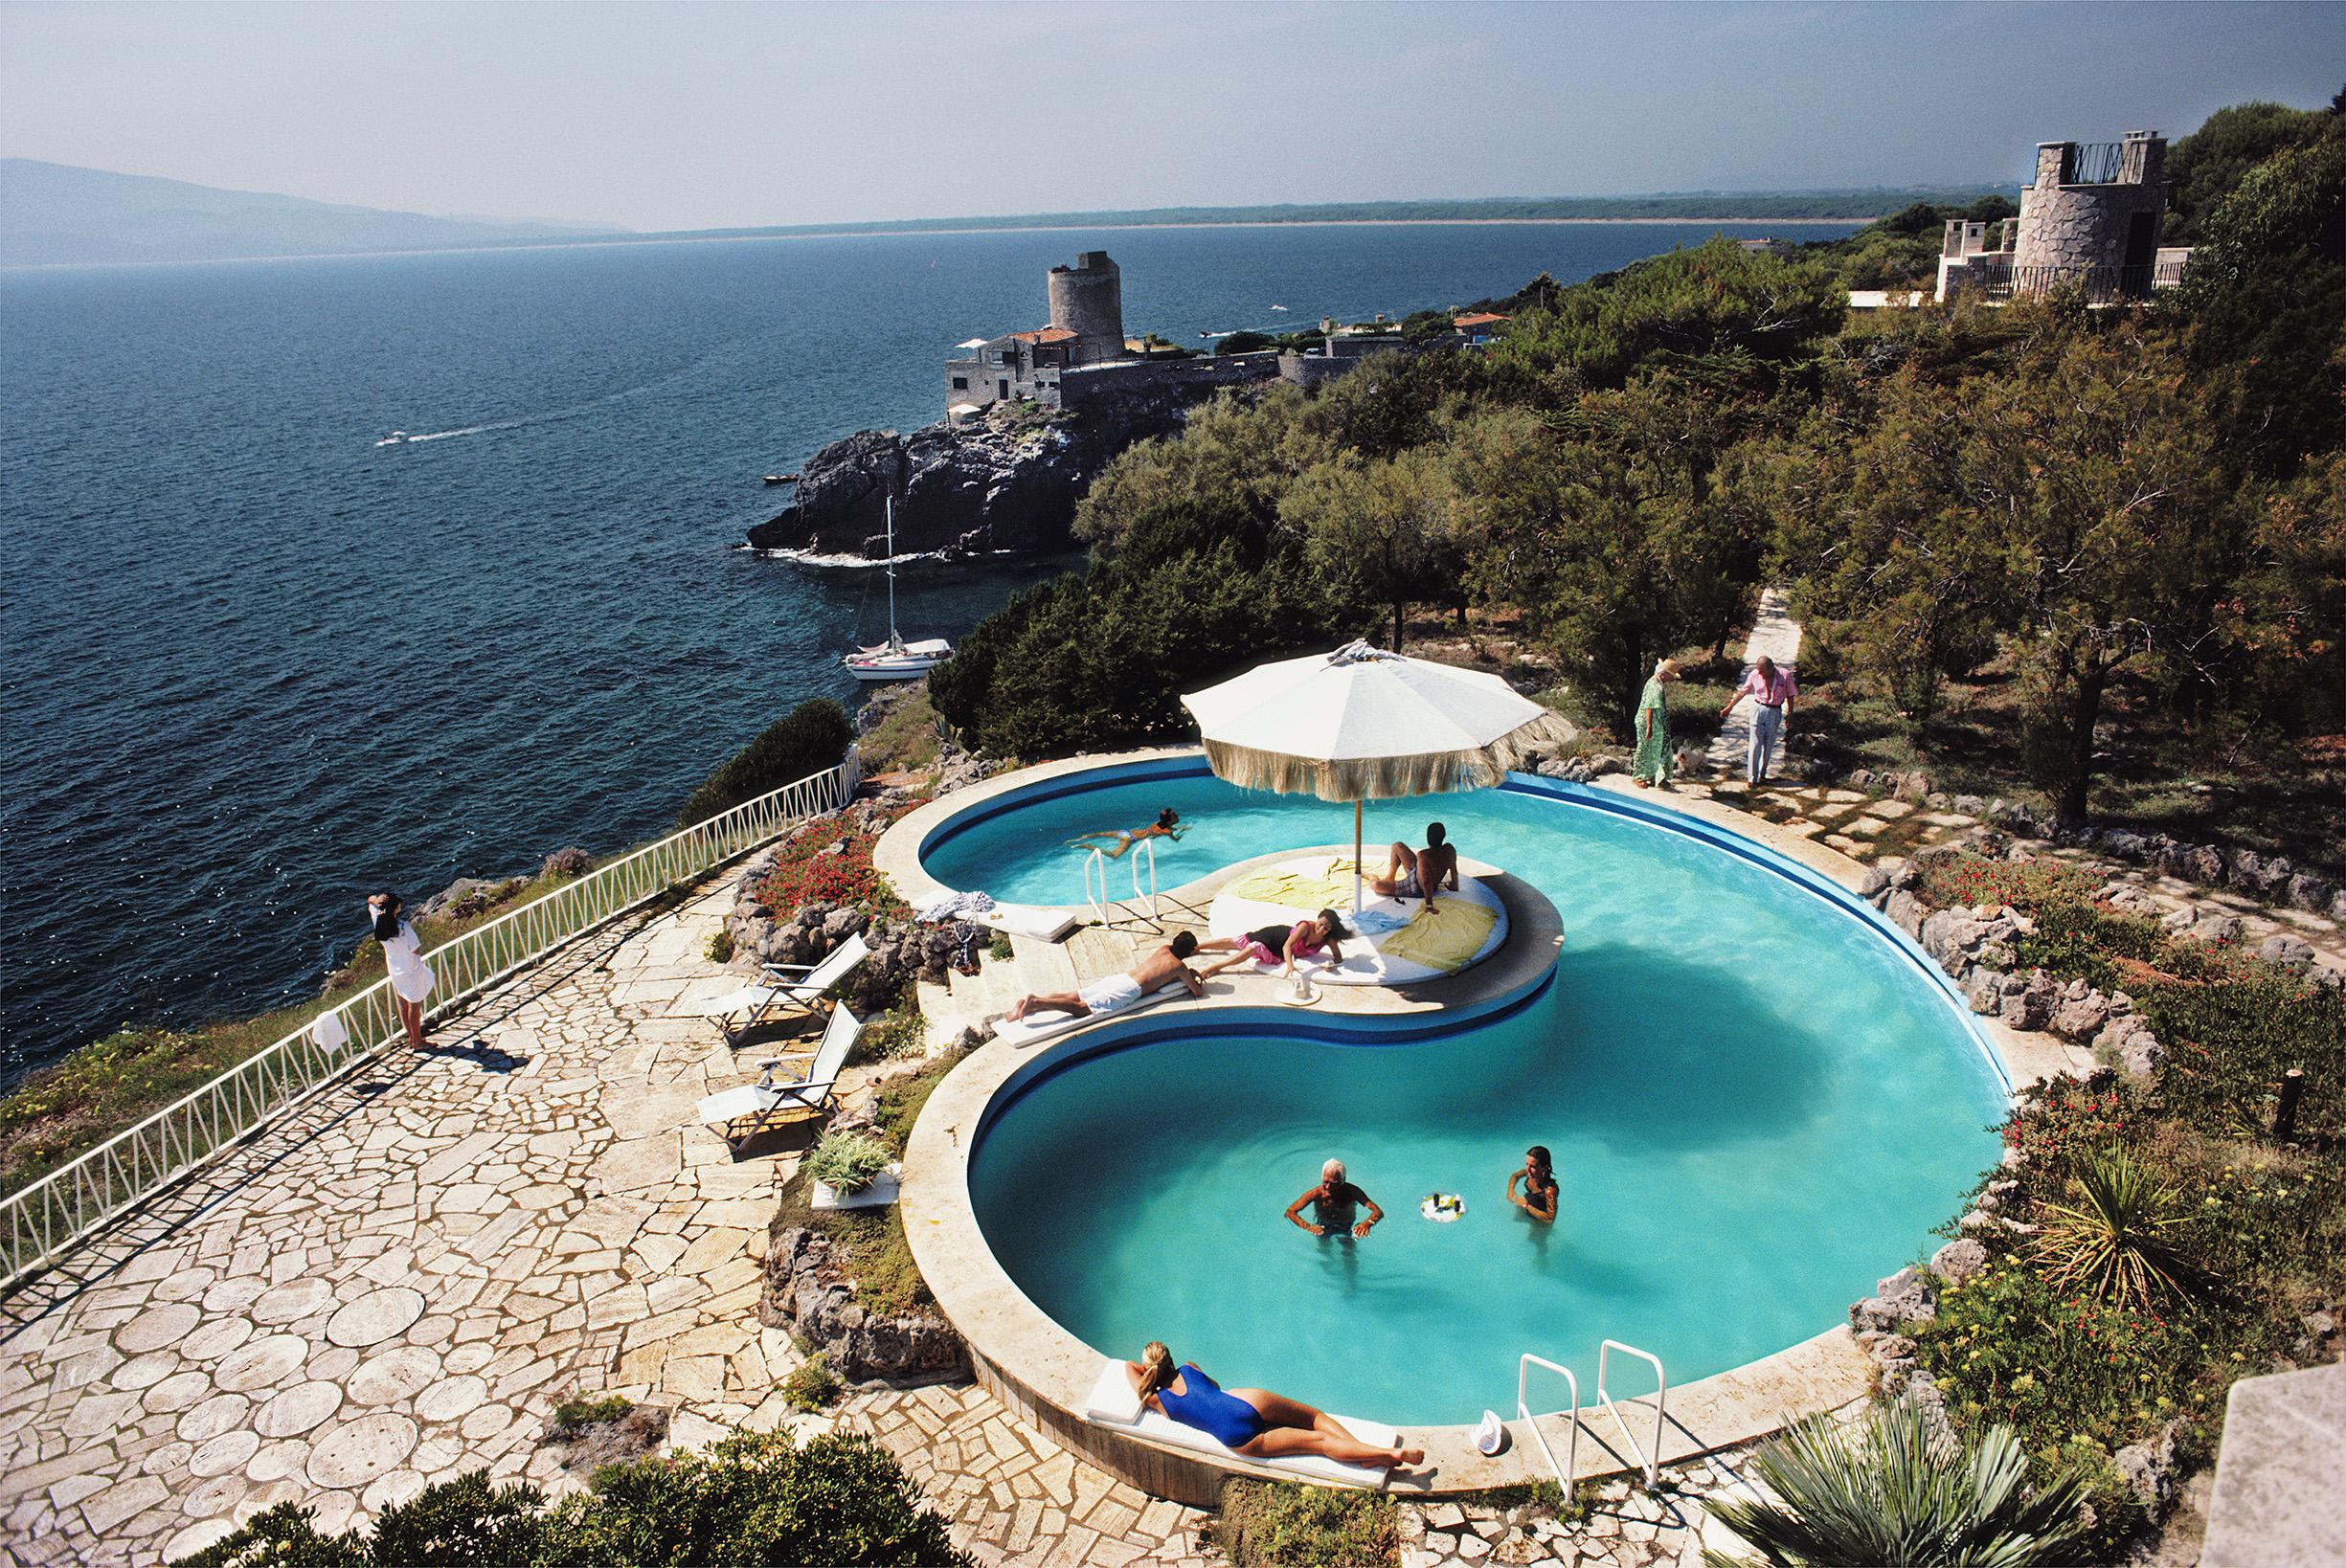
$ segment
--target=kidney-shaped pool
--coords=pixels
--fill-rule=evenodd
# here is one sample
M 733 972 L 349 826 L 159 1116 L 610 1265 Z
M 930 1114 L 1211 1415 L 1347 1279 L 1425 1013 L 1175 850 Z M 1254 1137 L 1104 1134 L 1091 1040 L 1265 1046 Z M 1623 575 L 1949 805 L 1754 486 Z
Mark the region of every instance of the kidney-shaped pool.
M 1755 1360 L 1833 1326 L 1878 1277 L 1919 1254 L 1996 1153 L 2004 1085 L 1968 1016 L 1912 949 L 1855 901 L 1769 852 L 1679 818 L 1592 792 L 1525 779 L 1505 790 L 1371 808 L 1371 837 L 1385 840 L 1438 813 L 1465 853 L 1524 878 L 1556 904 L 1567 932 L 1554 981 L 1504 1015 L 1409 1038 L 1310 1014 L 1275 1030 L 1191 1013 L 1114 1025 L 996 1100 L 970 1155 L 974 1212 L 997 1261 L 1035 1305 L 1095 1349 L 1128 1357 L 1158 1337 L 1226 1382 L 1267 1385 L 1315 1403 L 1407 1423 L 1468 1423 L 1487 1406 L 1511 1413 L 1517 1357 L 1526 1350 L 1572 1366 L 1590 1389 L 1598 1340 L 1613 1336 L 1660 1355 L 1675 1384 Z M 1147 780 L 995 801 L 931 833 L 923 865 L 941 881 L 1033 901 L 1072 902 L 1081 875 L 1063 840 L 1090 827 L 1137 825 L 1171 802 L 1196 826 L 1177 848 L 1197 869 L 1338 837 L 1340 809 L 1161 773 Z M 1314 1238 L 1282 1217 L 1334 1155 L 1387 1216 L 1359 1243 Z M 1532 1143 L 1550 1149 L 1563 1188 L 1557 1222 L 1539 1225 L 1504 1201 L 1505 1179 Z M 1446 1224 L 1421 1218 L 1420 1199 L 1436 1190 L 1464 1196 L 1466 1215 Z

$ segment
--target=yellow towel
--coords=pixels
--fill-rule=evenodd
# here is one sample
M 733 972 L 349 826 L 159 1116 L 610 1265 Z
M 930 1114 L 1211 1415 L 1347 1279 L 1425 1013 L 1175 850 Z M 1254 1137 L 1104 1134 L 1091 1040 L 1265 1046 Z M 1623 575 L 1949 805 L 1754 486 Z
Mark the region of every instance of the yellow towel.
M 1408 926 L 1381 942 L 1378 949 L 1384 958 L 1405 960 L 1447 973 L 1456 973 L 1479 952 L 1496 923 L 1496 913 L 1486 907 L 1454 896 L 1430 908 L 1421 908 Z
M 1341 858 L 1328 861 L 1324 872 L 1272 867 L 1249 874 L 1225 887 L 1222 891 L 1240 898 L 1313 913 L 1324 907 L 1348 907 L 1352 893 L 1353 862 Z

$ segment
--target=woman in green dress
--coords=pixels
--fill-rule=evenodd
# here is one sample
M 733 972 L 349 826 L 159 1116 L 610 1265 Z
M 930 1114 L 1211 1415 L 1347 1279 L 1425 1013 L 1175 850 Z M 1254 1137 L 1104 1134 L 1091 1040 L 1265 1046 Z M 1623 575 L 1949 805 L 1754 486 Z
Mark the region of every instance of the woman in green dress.
M 1664 686 L 1680 678 L 1676 661 L 1665 658 L 1658 661 L 1641 693 L 1634 724 L 1636 746 L 1633 761 L 1633 773 L 1639 786 L 1667 785 L 1673 774 L 1673 758 Z

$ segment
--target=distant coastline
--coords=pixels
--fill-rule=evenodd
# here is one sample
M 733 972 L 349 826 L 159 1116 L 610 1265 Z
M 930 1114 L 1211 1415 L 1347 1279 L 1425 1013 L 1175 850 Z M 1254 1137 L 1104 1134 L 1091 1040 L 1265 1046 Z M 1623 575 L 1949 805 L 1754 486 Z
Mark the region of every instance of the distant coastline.
M 1511 227 L 1627 227 L 1726 225 L 1748 228 L 1863 227 L 1872 217 L 1841 216 L 1773 217 L 1715 215 L 1681 217 L 1566 217 L 1206 220 L 1146 223 L 1052 224 L 921 229 L 846 228 L 809 231 L 708 232 L 617 235 L 397 249 L 126 260 L 59 261 L 0 265 L 0 273 L 355 259 L 401 256 L 431 256 L 668 245 L 889 237 L 958 236 L 1001 234 L 1102 233 L 1145 230 Z

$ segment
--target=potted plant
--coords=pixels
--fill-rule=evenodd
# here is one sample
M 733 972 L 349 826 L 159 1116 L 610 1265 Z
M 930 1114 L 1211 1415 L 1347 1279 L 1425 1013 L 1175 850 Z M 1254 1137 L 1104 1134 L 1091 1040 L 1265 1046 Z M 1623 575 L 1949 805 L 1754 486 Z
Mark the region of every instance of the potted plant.
M 812 1206 L 817 1209 L 855 1208 L 885 1205 L 895 1201 L 897 1167 L 887 1145 L 880 1138 L 862 1131 L 834 1131 L 826 1133 L 805 1158 L 805 1171 L 815 1185 Z

